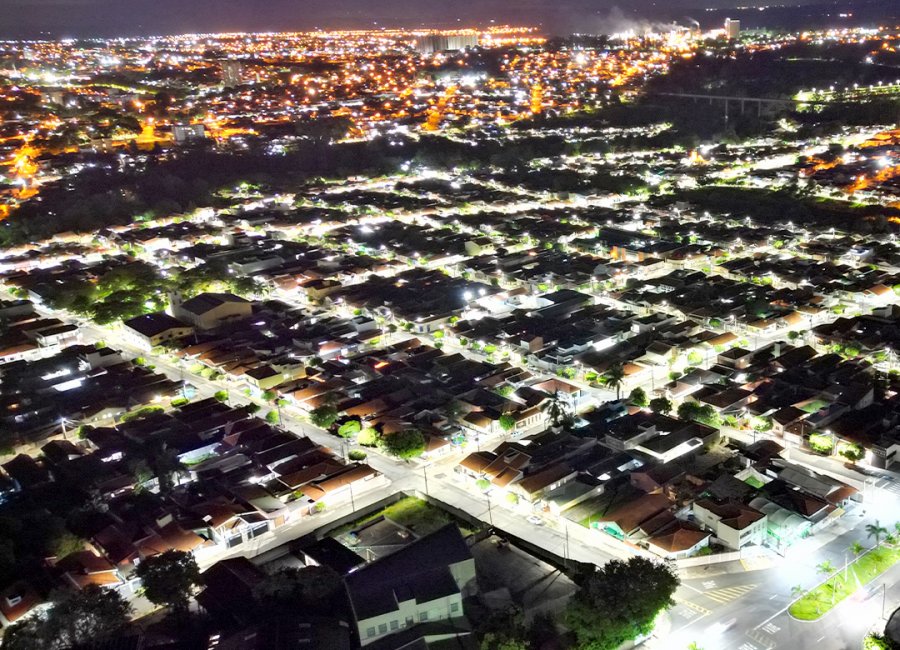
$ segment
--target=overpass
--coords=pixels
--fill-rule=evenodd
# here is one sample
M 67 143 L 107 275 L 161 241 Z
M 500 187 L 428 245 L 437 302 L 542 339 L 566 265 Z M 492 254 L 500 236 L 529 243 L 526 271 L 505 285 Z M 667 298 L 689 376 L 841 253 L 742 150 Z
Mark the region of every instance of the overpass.
M 747 104 L 756 106 L 757 115 L 762 115 L 763 106 L 779 109 L 788 109 L 795 108 L 801 105 L 825 105 L 835 102 L 815 100 L 802 100 L 791 98 L 772 98 L 690 93 L 655 92 L 647 94 L 649 96 L 686 99 L 691 99 L 696 102 L 703 101 L 707 102 L 711 105 L 715 103 L 722 103 L 724 107 L 726 120 L 728 118 L 729 104 L 738 103 L 740 107 L 740 114 L 744 115 Z

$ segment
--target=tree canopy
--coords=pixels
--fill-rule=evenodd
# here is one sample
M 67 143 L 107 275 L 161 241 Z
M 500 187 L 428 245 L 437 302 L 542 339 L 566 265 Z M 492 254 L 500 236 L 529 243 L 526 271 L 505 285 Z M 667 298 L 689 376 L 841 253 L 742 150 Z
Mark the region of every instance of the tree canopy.
M 135 573 L 142 583 L 146 597 L 153 603 L 162 606 L 171 606 L 176 613 L 183 614 L 187 612 L 192 590 L 200 581 L 200 572 L 192 554 L 176 550 L 170 550 L 159 555 L 147 558 L 137 566 Z
M 9 627 L 4 634 L 2 650 L 59 650 L 94 643 L 118 632 L 127 625 L 132 608 L 118 592 L 95 585 L 90 585 L 78 592 L 66 592 L 57 594 L 55 601 L 47 613 L 30 617 Z
M 566 623 L 576 636 L 581 650 L 613 650 L 628 641 L 650 632 L 658 614 L 673 604 L 672 597 L 679 584 L 679 579 L 671 566 L 641 557 L 633 557 L 626 561 L 612 560 L 586 577 L 573 597 L 566 611 Z
M 426 445 L 424 436 L 418 429 L 407 429 L 380 438 L 378 443 L 380 448 L 387 453 L 402 459 L 406 460 L 420 456 L 425 450 Z

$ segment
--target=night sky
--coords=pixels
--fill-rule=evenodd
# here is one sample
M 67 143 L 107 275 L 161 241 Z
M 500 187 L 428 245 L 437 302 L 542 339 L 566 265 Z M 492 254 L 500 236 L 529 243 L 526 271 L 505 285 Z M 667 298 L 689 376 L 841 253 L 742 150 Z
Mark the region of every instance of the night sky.
M 693 11 L 703 20 L 699 6 L 726 7 L 749 4 L 748 0 L 569 0 L 0 0 L 0 35 L 7 37 L 32 36 L 44 31 L 55 37 L 129 35 L 218 31 L 270 31 L 316 28 L 358 28 L 374 26 L 421 26 L 451 27 L 455 25 L 480 26 L 494 19 L 497 23 L 539 25 L 550 34 L 614 31 L 635 14 L 626 15 L 619 7 L 627 7 L 629 12 L 639 11 L 646 16 L 677 18 L 680 10 Z

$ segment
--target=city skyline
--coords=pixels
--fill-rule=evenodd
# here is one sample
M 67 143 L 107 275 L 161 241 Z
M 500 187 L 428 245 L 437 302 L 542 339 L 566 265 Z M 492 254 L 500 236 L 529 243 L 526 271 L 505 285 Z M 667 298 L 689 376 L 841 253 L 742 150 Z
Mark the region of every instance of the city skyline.
M 256 4 L 248 0 L 190 0 L 186 2 L 171 0 L 148 3 L 137 0 L 7 0 L 4 6 L 13 10 L 0 13 L 0 35 L 6 38 L 120 36 L 193 33 L 254 32 L 324 29 L 405 28 L 425 27 L 434 28 L 470 27 L 512 22 L 537 26 L 554 36 L 575 33 L 610 33 L 659 21 L 687 24 L 697 20 L 706 27 L 721 22 L 719 17 L 712 18 L 705 9 L 724 10 L 748 6 L 739 0 L 678 0 L 668 3 L 645 0 L 629 3 L 586 0 L 564 0 L 554 3 L 532 0 L 517 3 L 513 12 L 507 0 L 465 1 L 452 3 L 414 2 L 410 0 L 386 0 L 374 8 L 364 0 L 347 0 L 331 3 L 315 0 L 300 6 L 293 0 L 272 0 L 261 13 Z M 846 4 L 888 9 L 890 3 L 847 0 Z M 777 6 L 799 6 L 815 4 L 815 0 L 794 0 Z

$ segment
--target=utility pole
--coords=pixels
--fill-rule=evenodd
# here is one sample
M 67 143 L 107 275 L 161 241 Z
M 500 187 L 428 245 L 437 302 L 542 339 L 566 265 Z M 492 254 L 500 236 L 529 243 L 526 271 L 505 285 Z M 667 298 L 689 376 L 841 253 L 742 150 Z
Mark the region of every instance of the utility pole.
M 426 496 L 430 496 L 428 484 L 427 471 L 428 465 L 423 465 L 422 469 L 423 471 L 423 475 L 424 479 Z
M 485 495 L 487 502 L 489 518 L 489 522 L 492 528 L 493 527 L 492 510 L 490 498 L 489 493 L 485 493 Z

